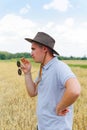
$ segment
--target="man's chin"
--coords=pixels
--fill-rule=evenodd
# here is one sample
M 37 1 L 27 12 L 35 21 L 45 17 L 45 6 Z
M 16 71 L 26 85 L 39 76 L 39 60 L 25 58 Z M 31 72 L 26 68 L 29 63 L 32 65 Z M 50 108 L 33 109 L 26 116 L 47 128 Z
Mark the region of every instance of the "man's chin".
M 40 63 L 40 61 L 33 60 L 37 63 Z
M 34 59 L 34 62 L 39 63 L 38 61 Z

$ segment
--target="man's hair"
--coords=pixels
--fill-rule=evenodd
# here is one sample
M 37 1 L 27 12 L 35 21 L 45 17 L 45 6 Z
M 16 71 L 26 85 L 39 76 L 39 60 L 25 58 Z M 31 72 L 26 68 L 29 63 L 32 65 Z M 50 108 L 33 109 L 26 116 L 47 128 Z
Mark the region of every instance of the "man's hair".
M 40 48 L 44 47 L 43 46 L 47 47 L 50 54 L 53 55 L 53 50 L 48 47 L 44 45 L 39 44 L 37 43 Z

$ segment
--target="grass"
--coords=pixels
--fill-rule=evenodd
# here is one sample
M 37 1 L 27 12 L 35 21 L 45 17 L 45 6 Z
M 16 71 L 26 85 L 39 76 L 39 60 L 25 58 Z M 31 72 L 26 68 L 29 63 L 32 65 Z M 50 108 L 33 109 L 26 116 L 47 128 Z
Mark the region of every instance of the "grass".
M 16 60 L 11 60 L 13 61 L 0 61 L 0 130 L 36 130 L 36 126 L 37 122 L 36 117 L 36 109 L 37 97 L 35 98 L 30 98 L 27 93 L 25 85 L 24 76 L 18 76 L 17 73 Z M 81 95 L 78 99 L 76 103 L 74 105 L 75 109 L 74 110 L 74 119 L 73 130 L 87 130 L 87 68 L 83 66 L 85 66 L 87 65 L 87 61 L 78 61 L 74 60 L 76 61 L 63 61 L 65 62 L 69 65 L 78 78 L 78 79 L 80 82 L 82 90 Z M 33 80 L 36 76 L 39 68 L 39 64 L 35 64 L 32 60 L 32 74 Z
M 71 67 L 78 67 L 82 68 L 87 69 L 87 65 L 75 64 L 67 64 Z

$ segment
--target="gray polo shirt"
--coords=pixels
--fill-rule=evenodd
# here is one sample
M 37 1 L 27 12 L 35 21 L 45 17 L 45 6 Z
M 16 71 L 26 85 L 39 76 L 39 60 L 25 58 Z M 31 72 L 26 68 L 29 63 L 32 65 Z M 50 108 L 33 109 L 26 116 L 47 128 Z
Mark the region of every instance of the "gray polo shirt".
M 66 64 L 61 61 L 56 58 L 58 57 L 55 57 L 47 63 L 43 68 L 42 73 L 42 78 L 38 86 L 38 97 L 37 110 L 37 114 L 38 126 L 39 130 L 72 130 L 73 114 L 73 109 L 71 105 L 69 108 L 69 112 L 64 116 L 58 116 L 56 113 L 56 106 L 61 99 L 62 96 L 65 90 L 65 82 L 70 78 L 75 77 L 75 76 L 71 70 Z

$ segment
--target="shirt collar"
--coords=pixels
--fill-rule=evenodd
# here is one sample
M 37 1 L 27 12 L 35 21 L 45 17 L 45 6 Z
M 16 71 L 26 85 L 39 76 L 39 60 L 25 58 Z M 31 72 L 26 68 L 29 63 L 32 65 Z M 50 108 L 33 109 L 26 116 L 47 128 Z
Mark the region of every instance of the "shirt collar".
M 44 67 L 43 65 L 43 69 L 47 69 L 57 60 L 58 60 L 56 56 L 50 60 Z

